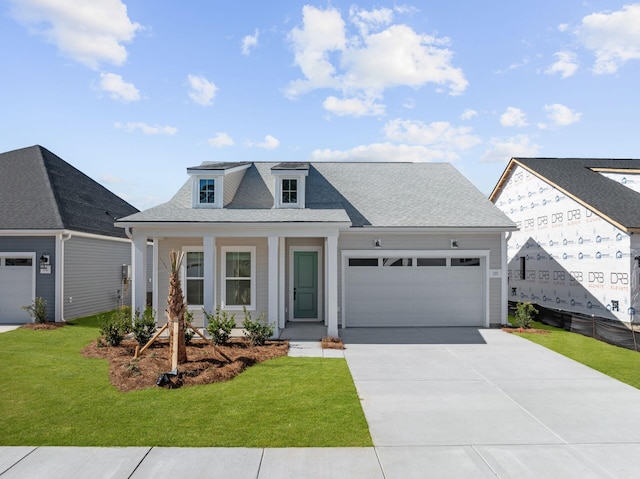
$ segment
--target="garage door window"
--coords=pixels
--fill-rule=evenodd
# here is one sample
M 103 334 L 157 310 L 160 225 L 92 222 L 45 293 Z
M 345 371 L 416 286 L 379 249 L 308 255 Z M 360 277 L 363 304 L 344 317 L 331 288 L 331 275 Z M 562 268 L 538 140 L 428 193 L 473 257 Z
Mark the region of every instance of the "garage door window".
M 480 265 L 480 258 L 451 258 L 451 266 L 458 266 L 479 267 Z
M 387 267 L 388 266 L 393 267 L 412 266 L 413 263 L 412 258 L 383 258 L 383 266 Z
M 420 267 L 442 267 L 446 266 L 446 258 L 417 258 L 417 266 Z
M 31 267 L 32 265 L 32 259 L 30 258 L 6 258 L 5 261 L 5 266 L 24 266 Z
M 349 258 L 349 263 L 348 263 L 350 267 L 378 267 L 378 258 Z

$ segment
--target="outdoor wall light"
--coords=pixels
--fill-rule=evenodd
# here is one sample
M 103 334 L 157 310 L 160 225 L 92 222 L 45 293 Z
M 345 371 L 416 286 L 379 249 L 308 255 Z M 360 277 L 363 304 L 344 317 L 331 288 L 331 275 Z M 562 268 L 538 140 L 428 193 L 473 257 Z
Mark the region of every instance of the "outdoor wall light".
M 382 244 L 381 239 L 374 239 L 374 248 L 381 248 L 382 246 Z
M 45 265 L 49 264 L 50 259 L 50 255 L 46 254 L 42 254 L 39 259 L 41 265 Z
M 458 248 L 459 244 L 457 239 L 451 239 L 451 248 L 454 249 Z

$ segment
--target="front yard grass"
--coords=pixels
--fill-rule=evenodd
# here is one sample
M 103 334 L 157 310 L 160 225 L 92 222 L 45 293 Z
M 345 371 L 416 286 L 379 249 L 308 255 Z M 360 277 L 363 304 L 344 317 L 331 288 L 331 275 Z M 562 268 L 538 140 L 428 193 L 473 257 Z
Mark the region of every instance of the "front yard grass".
M 100 315 L 71 322 L 65 327 L 48 331 L 20 329 L 0 335 L 1 384 L 0 389 L 0 445 L 117 446 L 252 447 L 353 447 L 373 446 L 367 424 L 345 359 L 297 358 L 284 357 L 257 364 L 229 382 L 169 390 L 158 388 L 122 393 L 110 384 L 107 360 L 82 358 L 81 349 L 98 336 L 101 319 Z
M 640 353 L 603 342 L 598 340 L 540 323 L 534 321 L 531 328 L 548 330 L 550 334 L 520 333 L 513 333 L 541 345 L 632 386 L 640 389 Z M 509 316 L 510 323 L 514 324 L 513 318 Z

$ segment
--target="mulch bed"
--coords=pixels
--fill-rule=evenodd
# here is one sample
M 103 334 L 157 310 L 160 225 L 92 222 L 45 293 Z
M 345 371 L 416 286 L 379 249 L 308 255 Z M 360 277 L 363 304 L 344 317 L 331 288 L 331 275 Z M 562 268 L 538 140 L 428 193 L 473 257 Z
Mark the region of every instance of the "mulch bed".
M 515 328 L 506 327 L 502 328 L 502 330 L 508 333 L 519 333 L 540 334 L 548 334 L 551 332 L 547 330 L 546 330 L 531 328 Z
M 321 343 L 321 347 L 324 349 L 338 349 L 340 350 L 345 349 L 342 339 L 334 337 L 327 336 L 322 338 Z
M 52 330 L 57 329 L 62 327 L 66 324 L 62 322 L 48 322 L 44 323 L 27 323 L 20 326 L 23 328 L 35 330 Z
M 289 347 L 288 341 L 269 341 L 263 346 L 253 346 L 244 338 L 230 339 L 228 345 L 214 347 L 201 340 L 193 340 L 187 347 L 188 362 L 178 366 L 178 376 L 168 376 L 169 381 L 162 387 L 173 388 L 227 381 L 233 378 L 252 365 L 271 359 L 287 355 Z M 103 341 L 93 340 L 81 353 L 86 357 L 108 359 L 110 366 L 110 381 L 119 390 L 125 392 L 154 387 L 158 387 L 156 383 L 161 375 L 170 370 L 169 346 L 168 340 L 159 340 L 134 360 L 135 349 L 138 343 L 132 339 L 126 339 L 117 347 L 108 346 Z

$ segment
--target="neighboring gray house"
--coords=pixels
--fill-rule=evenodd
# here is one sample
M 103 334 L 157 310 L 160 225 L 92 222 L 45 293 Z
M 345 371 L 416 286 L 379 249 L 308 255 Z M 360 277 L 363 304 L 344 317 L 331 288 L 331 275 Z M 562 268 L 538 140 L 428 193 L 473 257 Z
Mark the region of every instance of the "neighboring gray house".
M 181 277 L 188 302 L 198 324 L 202 324 L 202 308 L 210 312 L 217 305 L 236 314 L 237 322 L 241 322 L 243 305 L 255 316 L 263 311 L 278 332 L 294 321 L 324 322 L 330 335 L 338 335 L 338 327 L 393 326 L 487 326 L 506 322 L 506 233 L 516 226 L 449 163 L 207 163 L 186 169 L 190 178 L 169 202 L 116 221 L 133 236 L 133 301 L 136 308 L 145 303 L 145 258 L 147 241 L 154 241 L 153 264 L 154 309 L 164 309 L 158 300 L 168 289 L 168 274 L 162 266 L 173 248 L 187 253 Z
M 528 301 L 552 310 L 579 313 L 598 318 L 633 322 L 640 305 L 640 239 L 637 234 L 640 230 L 640 160 L 633 159 L 523 158 L 512 158 L 490 197 L 493 202 L 518 225 L 519 229 L 508 241 L 510 301 Z
M 48 320 L 61 321 L 112 309 L 121 304 L 130 304 L 130 283 L 125 265 L 131 265 L 131 242 L 120 228 L 114 227 L 114 220 L 135 213 L 137 209 L 41 146 L 33 146 L 0 154 L 0 323 L 24 323 L 32 320 L 21 307 L 32 303 L 36 296 L 44 298 L 47 302 Z

